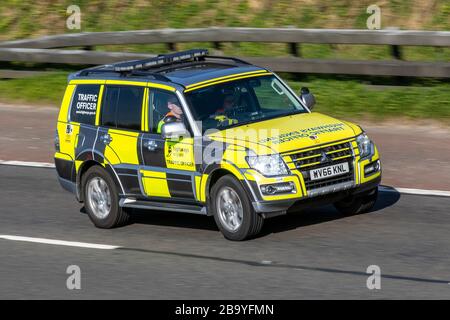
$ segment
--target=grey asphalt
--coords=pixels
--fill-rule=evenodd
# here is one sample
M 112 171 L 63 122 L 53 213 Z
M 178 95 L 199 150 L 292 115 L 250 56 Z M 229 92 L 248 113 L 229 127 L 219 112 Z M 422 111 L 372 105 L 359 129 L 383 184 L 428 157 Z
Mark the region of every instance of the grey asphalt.
M 119 229 L 105 230 L 96 229 L 73 196 L 60 188 L 54 169 L 0 166 L 0 234 L 114 245 L 123 247 L 116 250 L 89 249 L 4 240 L 0 239 L 0 299 L 210 299 L 364 299 L 405 298 L 450 299 L 450 198 L 407 195 L 382 191 L 374 212 L 343 218 L 331 207 L 316 208 L 297 214 L 278 217 L 266 221 L 261 237 L 245 242 L 231 242 L 224 239 L 216 228 L 213 218 L 179 213 L 135 212 L 133 224 Z M 78 265 L 81 270 L 81 290 L 68 290 L 66 286 L 66 270 L 69 265 Z M 381 290 L 369 290 L 366 286 L 367 277 L 366 270 L 369 265 L 378 265 L 381 270 Z

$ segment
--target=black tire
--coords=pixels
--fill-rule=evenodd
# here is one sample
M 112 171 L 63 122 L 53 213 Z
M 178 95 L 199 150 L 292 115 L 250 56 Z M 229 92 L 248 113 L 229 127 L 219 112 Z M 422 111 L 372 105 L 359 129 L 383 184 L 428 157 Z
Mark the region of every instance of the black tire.
M 342 200 L 334 204 L 335 208 L 342 214 L 347 215 L 351 215 L 360 214 L 368 212 L 372 210 L 376 202 L 378 195 L 378 186 L 370 191 L 355 195 Z
M 248 239 L 256 235 L 260 232 L 263 225 L 264 219 L 262 216 L 256 213 L 245 190 L 239 181 L 231 175 L 225 175 L 218 180 L 212 187 L 209 202 L 209 207 L 212 210 L 216 224 L 224 236 L 226 238 L 233 241 L 240 241 Z M 224 188 L 231 188 L 237 195 L 242 205 L 243 213 L 242 222 L 238 229 L 232 232 L 228 230 L 219 217 L 219 214 L 217 206 L 217 200 L 219 192 Z
M 107 171 L 100 166 L 92 166 L 82 177 L 82 181 L 84 201 L 85 207 L 90 219 L 96 227 L 106 229 L 118 227 L 128 224 L 130 219 L 129 214 L 124 209 L 119 206 L 119 200 L 118 191 L 115 183 Z M 111 203 L 109 213 L 103 218 L 98 217 L 95 213 L 88 198 L 88 183 L 93 179 L 97 177 L 103 179 L 110 191 Z

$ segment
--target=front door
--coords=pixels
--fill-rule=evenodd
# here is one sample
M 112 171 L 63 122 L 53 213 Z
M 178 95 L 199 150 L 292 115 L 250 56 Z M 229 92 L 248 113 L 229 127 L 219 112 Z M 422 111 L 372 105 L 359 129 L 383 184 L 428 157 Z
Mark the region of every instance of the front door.
M 141 167 L 140 173 L 145 194 L 149 197 L 166 198 L 170 198 L 174 200 L 195 200 L 195 182 L 196 168 L 194 158 L 194 146 L 192 138 L 183 138 L 177 141 L 172 141 L 163 139 L 160 130 L 162 125 L 168 116 L 172 116 L 172 121 L 184 121 L 183 115 L 176 112 L 172 112 L 169 108 L 169 104 L 181 105 L 174 92 L 157 89 L 150 89 L 149 93 L 148 104 L 145 120 L 148 123 L 146 132 L 140 137 L 141 157 L 145 167 Z

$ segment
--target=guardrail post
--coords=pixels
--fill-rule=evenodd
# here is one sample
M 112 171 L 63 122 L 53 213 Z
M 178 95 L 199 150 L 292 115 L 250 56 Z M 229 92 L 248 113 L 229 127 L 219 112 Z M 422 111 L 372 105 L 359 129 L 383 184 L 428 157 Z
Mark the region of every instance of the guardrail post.
M 401 60 L 402 58 L 402 56 L 400 46 L 396 45 L 392 45 L 390 46 L 392 57 L 393 55 L 394 59 Z M 398 31 L 400 29 L 397 27 L 388 27 L 385 29 L 390 30 Z
M 177 48 L 176 43 L 167 43 L 168 50 L 171 51 L 177 51 Z
M 292 56 L 298 57 L 302 56 L 300 54 L 300 49 L 298 44 L 296 43 L 289 43 L 289 51 Z
M 391 53 L 394 58 L 401 61 L 402 57 L 400 46 L 396 45 L 392 45 L 391 48 Z
M 289 43 L 288 45 L 288 49 L 290 54 L 295 57 L 300 57 L 300 49 L 298 43 Z M 286 27 L 290 29 L 296 29 L 296 27 L 292 25 L 290 25 Z

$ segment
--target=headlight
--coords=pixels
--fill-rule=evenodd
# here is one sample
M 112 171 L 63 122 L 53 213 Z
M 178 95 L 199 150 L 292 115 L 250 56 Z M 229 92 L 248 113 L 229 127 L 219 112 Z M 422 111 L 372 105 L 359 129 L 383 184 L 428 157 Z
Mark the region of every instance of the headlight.
M 246 157 L 246 159 L 250 167 L 258 171 L 265 176 L 273 176 L 286 175 L 288 174 L 288 170 L 282 158 L 278 155 L 263 155 L 261 156 L 251 155 Z
M 358 136 L 357 137 L 356 139 L 360 153 L 360 157 L 363 158 L 369 157 L 373 155 L 374 153 L 374 147 L 372 142 L 369 138 L 366 133 L 363 133 Z

